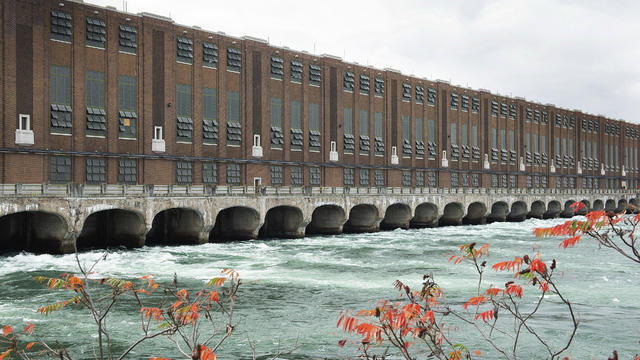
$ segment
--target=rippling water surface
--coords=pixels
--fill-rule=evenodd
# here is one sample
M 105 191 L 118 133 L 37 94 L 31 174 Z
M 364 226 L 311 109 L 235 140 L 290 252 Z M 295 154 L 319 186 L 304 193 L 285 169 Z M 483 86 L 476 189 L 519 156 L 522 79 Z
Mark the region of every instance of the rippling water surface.
M 221 268 L 231 267 L 239 272 L 244 282 L 241 288 L 236 316 L 240 322 L 237 333 L 219 351 L 220 359 L 246 359 L 252 356 L 248 341 L 256 341 L 257 353 L 265 358 L 281 344 L 284 349 L 299 340 L 299 348 L 288 359 L 328 358 L 333 359 L 355 358 L 356 353 L 352 347 L 339 348 L 336 342 L 346 337 L 334 327 L 340 310 L 371 308 L 378 299 L 395 299 L 397 294 L 391 286 L 396 278 L 418 288 L 424 273 L 433 273 L 445 292 L 450 303 L 459 305 L 472 296 L 476 285 L 474 273 L 468 265 L 447 263 L 448 257 L 459 245 L 473 241 L 492 244 L 489 264 L 519 255 L 541 251 L 544 259 L 556 258 L 563 277 L 557 280 L 561 289 L 575 305 L 580 321 L 578 334 L 567 355 L 577 359 L 606 358 L 615 348 L 627 358 L 640 350 L 640 267 L 607 249 L 598 249 L 594 242 L 584 239 L 576 249 L 558 249 L 559 239 L 537 240 L 530 231 L 534 227 L 549 226 L 560 221 L 544 221 L 531 219 L 524 222 L 414 230 L 401 230 L 368 234 L 315 237 L 295 240 L 272 240 L 171 247 L 148 247 L 136 250 L 121 250 L 111 253 L 98 269 L 100 273 L 130 279 L 151 273 L 160 281 L 172 282 L 174 272 L 183 286 L 200 286 L 205 281 L 218 275 Z M 81 311 L 70 307 L 46 318 L 35 311 L 39 306 L 59 300 L 59 295 L 45 290 L 31 279 L 36 275 L 55 275 L 76 270 L 75 257 L 23 254 L 0 257 L 0 323 L 20 324 L 25 321 L 34 322 L 44 338 L 55 339 L 90 358 L 92 354 L 89 344 L 95 342 L 93 322 Z M 110 321 L 115 343 L 125 344 L 140 333 L 135 308 L 124 304 Z M 571 328 L 564 308 L 551 303 L 534 322 L 550 338 L 563 338 Z M 473 349 L 481 350 L 485 358 L 498 357 L 470 331 L 458 330 L 450 335 Z M 140 347 L 132 358 L 141 358 L 152 355 L 177 356 L 172 344 L 153 342 Z M 525 338 L 521 346 L 526 358 L 543 358 L 542 349 L 531 339 Z M 508 277 L 491 274 L 486 283 L 501 286 Z M 81 258 L 88 262 L 101 256 L 100 251 L 81 254 Z

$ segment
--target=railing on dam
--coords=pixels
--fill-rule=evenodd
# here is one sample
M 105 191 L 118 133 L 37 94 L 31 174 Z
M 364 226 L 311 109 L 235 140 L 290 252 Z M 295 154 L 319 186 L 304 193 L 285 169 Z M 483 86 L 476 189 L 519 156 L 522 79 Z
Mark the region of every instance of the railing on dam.
M 181 197 L 226 196 L 234 195 L 245 196 L 293 196 L 354 195 L 453 195 L 457 194 L 502 195 L 634 195 L 636 191 L 628 189 L 552 189 L 530 188 L 447 188 L 373 187 L 328 187 L 264 186 L 258 187 L 250 186 L 204 185 L 138 185 L 104 184 L 97 185 L 83 184 L 0 184 L 0 196 L 10 197 L 14 196 L 23 197 L 41 196 L 48 197 L 92 197 L 96 196 L 139 197 Z

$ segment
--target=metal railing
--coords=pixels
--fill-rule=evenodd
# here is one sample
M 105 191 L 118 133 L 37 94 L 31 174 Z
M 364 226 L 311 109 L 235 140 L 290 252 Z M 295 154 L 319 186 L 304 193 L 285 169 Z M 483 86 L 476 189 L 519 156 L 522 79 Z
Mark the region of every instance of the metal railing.
M 0 184 L 0 196 L 8 197 L 12 196 L 25 197 L 128 197 L 192 197 L 215 196 L 316 196 L 337 195 L 346 196 L 389 195 L 397 196 L 418 195 L 538 195 L 582 196 L 597 195 L 637 195 L 639 191 L 628 189 L 552 189 L 530 188 L 463 188 L 393 187 L 353 187 L 267 186 L 197 185 L 133 185 L 111 184 Z

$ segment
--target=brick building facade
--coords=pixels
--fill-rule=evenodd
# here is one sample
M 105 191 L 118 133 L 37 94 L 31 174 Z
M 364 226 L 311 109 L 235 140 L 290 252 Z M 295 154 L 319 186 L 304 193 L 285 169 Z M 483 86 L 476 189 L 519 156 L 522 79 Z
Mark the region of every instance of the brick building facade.
M 68 183 L 197 184 L 381 187 L 498 187 L 601 188 L 638 187 L 640 126 L 622 121 L 477 90 L 405 75 L 394 69 L 379 69 L 345 62 L 331 55 L 316 55 L 273 46 L 262 40 L 249 37 L 238 38 L 174 23 L 171 19 L 147 13 L 132 14 L 72 1 L 3 0 L 0 4 L 0 41 L 2 150 L 0 154 L 0 183 Z

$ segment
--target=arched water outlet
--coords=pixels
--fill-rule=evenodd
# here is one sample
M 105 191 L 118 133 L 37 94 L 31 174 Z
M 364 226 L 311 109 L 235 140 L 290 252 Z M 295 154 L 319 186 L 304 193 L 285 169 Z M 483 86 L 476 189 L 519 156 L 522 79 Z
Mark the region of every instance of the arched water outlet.
M 639 213 L 640 211 L 639 203 L 637 198 L 632 198 L 631 200 L 630 198 L 628 205 L 629 203 L 630 207 L 629 211 L 631 211 L 635 214 Z
M 462 219 L 464 216 L 464 208 L 462 204 L 457 202 L 452 203 L 448 203 L 445 207 L 442 215 L 439 220 L 439 226 L 456 226 L 462 224 Z
M 538 201 L 534 201 L 531 205 L 531 209 L 527 216 L 529 218 L 543 219 L 544 214 L 546 210 L 544 202 L 540 200 L 536 200 Z
M 517 201 L 512 204 L 510 213 L 507 216 L 507 221 L 512 222 L 520 222 L 525 220 L 528 213 L 528 211 L 526 203 L 522 201 Z
M 265 221 L 259 232 L 259 237 L 266 238 L 303 238 L 305 235 L 305 227 L 303 213 L 299 208 L 293 206 L 281 205 L 270 209 L 265 216 Z
M 562 211 L 562 206 L 559 201 L 555 200 L 553 200 L 548 203 L 547 210 L 544 214 L 543 218 L 546 219 L 550 219 L 557 218 L 560 214 Z
M 209 235 L 209 242 L 223 242 L 233 240 L 246 240 L 255 239 L 258 237 L 260 222 L 260 215 L 258 211 L 252 208 L 243 206 L 235 206 L 221 210 L 216 217 L 215 224 Z
M 75 245 L 73 237 L 68 234 L 68 226 L 64 218 L 60 215 L 55 213 L 40 211 L 25 211 L 11 214 L 0 217 L 0 253 L 10 251 L 26 251 L 36 253 L 60 254 L 73 253 L 75 250 Z
M 123 209 L 109 209 L 92 213 L 85 221 L 81 232 L 76 241 L 78 250 L 92 248 L 100 248 L 124 246 L 128 248 L 138 248 L 145 245 L 145 235 L 146 229 L 144 216 L 138 211 Z
M 618 205 L 616 209 L 615 210 L 616 213 L 619 213 L 624 211 L 627 210 L 627 204 L 626 200 L 622 199 L 621 198 L 618 202 Z
M 611 199 L 607 199 L 605 203 L 605 211 L 615 211 L 616 207 L 616 203 L 615 200 Z
M 343 227 L 343 232 L 348 233 L 359 233 L 376 232 L 380 230 L 380 220 L 378 216 L 378 210 L 376 206 L 371 204 L 359 204 L 350 209 L 349 218 Z
M 386 209 L 384 217 L 380 225 L 380 228 L 386 230 L 393 230 L 399 228 L 408 229 L 411 218 L 411 208 L 407 204 L 401 203 L 396 203 L 391 205 Z
M 170 208 L 160 212 L 154 217 L 151 228 L 146 237 L 146 245 L 157 245 L 161 244 L 176 245 L 187 245 L 200 244 L 208 242 L 208 234 L 203 234 L 204 222 L 202 214 L 197 210 L 190 208 Z
M 466 216 L 462 220 L 463 224 L 476 225 L 486 224 L 486 216 L 487 208 L 485 204 L 481 202 L 472 202 L 468 207 Z
M 505 222 L 508 214 L 509 214 L 509 208 L 507 203 L 503 201 L 498 201 L 492 205 L 491 209 L 491 213 L 487 217 L 487 223 L 500 222 Z
M 438 226 L 438 208 L 436 204 L 430 203 L 421 203 L 416 207 L 414 216 L 410 222 L 410 228 L 430 228 Z
M 584 216 L 585 215 L 590 211 L 591 211 L 591 202 L 586 199 L 584 199 L 580 201 L 584 206 L 575 212 L 576 215 L 580 215 Z
M 595 200 L 593 204 L 592 210 L 596 211 L 603 210 L 604 208 L 604 203 L 603 201 L 598 199 L 599 200 Z
M 575 214 L 575 208 L 571 206 L 573 204 L 577 201 L 573 200 L 569 200 L 564 203 L 564 210 L 561 212 L 560 217 L 566 218 L 570 218 L 574 216 Z
M 343 208 L 337 205 L 330 204 L 320 206 L 313 211 L 312 216 L 311 223 L 307 225 L 306 232 L 307 235 L 315 234 L 320 235 L 334 235 L 341 234 L 343 230 L 343 226 L 345 222 L 345 212 Z

